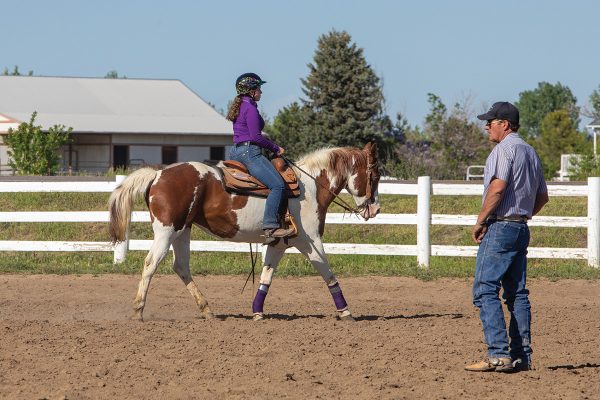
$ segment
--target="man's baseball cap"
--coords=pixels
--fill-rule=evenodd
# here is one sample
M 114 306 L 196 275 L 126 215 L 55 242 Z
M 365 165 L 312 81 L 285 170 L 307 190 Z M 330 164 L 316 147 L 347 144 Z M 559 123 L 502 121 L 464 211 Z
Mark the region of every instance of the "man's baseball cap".
M 495 102 L 492 106 L 486 113 L 476 116 L 480 120 L 488 120 L 486 121 L 497 119 L 502 120 L 506 120 L 516 125 L 520 124 L 519 123 L 519 112 L 517 108 L 512 104 L 508 102 Z

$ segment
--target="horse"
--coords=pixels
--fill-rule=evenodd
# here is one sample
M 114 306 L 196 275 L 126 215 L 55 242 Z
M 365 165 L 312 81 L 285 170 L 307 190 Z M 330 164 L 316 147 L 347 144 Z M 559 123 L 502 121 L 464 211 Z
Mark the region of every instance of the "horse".
M 220 239 L 236 242 L 261 243 L 261 225 L 265 202 L 264 198 L 231 193 L 225 189 L 219 169 L 222 162 L 214 165 L 198 162 L 183 162 L 170 165 L 161 170 L 146 167 L 133 172 L 111 193 L 108 205 L 110 216 L 109 231 L 112 243 L 124 242 L 134 201 L 144 196 L 150 215 L 154 237 L 150 250 L 145 259 L 141 278 L 133 304 L 134 312 L 133 318 L 142 321 L 150 280 L 172 245 L 174 254 L 172 267 L 195 300 L 200 311 L 200 318 L 215 318 L 206 299 L 192 278 L 189 265 L 191 227 L 195 226 Z M 378 183 L 380 178 L 376 143 L 367 143 L 364 148 L 340 147 L 324 148 L 305 155 L 293 164 L 300 188 L 300 197 L 288 199 L 288 207 L 297 227 L 297 235 L 268 245 L 264 259 L 258 290 L 252 304 L 253 320 L 264 320 L 264 303 L 278 264 L 287 248 L 293 246 L 309 260 L 325 282 L 332 296 L 337 312 L 337 317 L 342 320 L 354 320 L 337 279 L 331 269 L 322 242 L 327 209 L 344 187 L 353 198 L 357 206 L 354 210 L 366 220 L 376 216 L 380 210 Z

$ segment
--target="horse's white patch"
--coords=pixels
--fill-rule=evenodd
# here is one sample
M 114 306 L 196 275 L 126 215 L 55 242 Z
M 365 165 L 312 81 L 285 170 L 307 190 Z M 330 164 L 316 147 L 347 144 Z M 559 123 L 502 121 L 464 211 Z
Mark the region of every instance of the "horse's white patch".
M 359 189 L 355 185 L 356 179 L 358 175 L 356 173 L 355 175 L 351 175 L 348 180 L 347 188 L 349 193 L 351 194 L 356 204 L 359 205 L 364 204 L 367 200 L 366 196 L 358 196 L 357 194 Z
M 208 173 L 212 173 L 217 180 L 221 180 L 219 174 L 211 167 L 205 164 L 198 162 L 188 162 L 191 166 L 195 168 L 199 173 L 200 178 L 204 177 L 204 175 Z

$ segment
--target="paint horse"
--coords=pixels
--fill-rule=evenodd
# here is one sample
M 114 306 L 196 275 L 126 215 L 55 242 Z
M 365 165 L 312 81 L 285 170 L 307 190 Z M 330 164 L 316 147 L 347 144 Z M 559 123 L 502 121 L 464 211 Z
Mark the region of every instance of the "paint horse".
M 158 171 L 151 168 L 142 168 L 129 175 L 112 193 L 109 200 L 111 238 L 113 243 L 124 241 L 129 224 L 132 206 L 137 197 L 144 196 L 150 213 L 154 237 L 150 250 L 145 259 L 143 271 L 134 302 L 134 319 L 142 320 L 148 289 L 152 276 L 172 245 L 174 254 L 173 269 L 181 279 L 197 303 L 202 317 L 213 318 L 208 302 L 192 278 L 189 265 L 190 255 L 190 234 L 193 224 L 221 239 L 237 242 L 261 243 L 261 224 L 266 199 L 231 193 L 225 190 L 218 167 L 196 162 L 176 163 Z M 377 215 L 380 209 L 378 194 L 379 171 L 376 144 L 368 143 L 362 148 L 330 148 L 318 150 L 301 158 L 294 166 L 300 184 L 300 197 L 289 199 L 288 205 L 297 225 L 298 235 L 267 247 L 258 290 L 252 305 L 254 320 L 264 319 L 263 307 L 276 268 L 286 249 L 293 246 L 306 256 L 324 280 L 332 296 L 340 319 L 353 320 L 340 286 L 329 265 L 322 242 L 327 208 L 344 187 L 352 196 L 360 214 L 365 220 Z

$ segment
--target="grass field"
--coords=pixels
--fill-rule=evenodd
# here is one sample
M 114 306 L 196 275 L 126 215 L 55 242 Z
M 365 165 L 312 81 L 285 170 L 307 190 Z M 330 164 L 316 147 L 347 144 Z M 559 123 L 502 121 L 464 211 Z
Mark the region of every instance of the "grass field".
M 139 273 L 146 252 L 130 252 L 125 262 L 119 266 L 112 265 L 112 253 L 2 252 L 0 256 L 0 272 L 76 274 L 83 273 Z M 392 275 L 413 276 L 425 279 L 440 277 L 471 277 L 474 267 L 475 258 L 445 257 L 431 257 L 431 266 L 427 271 L 416 267 L 416 257 L 389 256 L 329 255 L 333 270 L 339 275 Z M 0 202 L 3 211 L 105 211 L 109 193 L 0 193 Z M 107 226 L 103 223 L 0 223 L 0 240 L 53 240 L 76 241 L 108 241 Z M 324 237 L 325 242 L 336 243 L 410 244 L 416 244 L 416 226 L 396 225 L 328 225 Z M 191 265 L 194 274 L 236 274 L 247 273 L 249 266 L 249 255 L 244 253 L 224 254 L 226 253 L 192 253 Z M 587 261 L 543 259 L 530 259 L 529 275 L 533 277 L 600 279 L 600 271 L 587 266 Z M 532 227 L 531 247 L 586 247 L 587 233 L 585 228 L 560 228 Z M 433 214 L 477 214 L 481 203 L 480 196 L 433 196 L 431 200 Z M 540 215 L 563 216 L 587 216 L 587 199 L 583 197 L 553 197 Z M 434 225 L 431 229 L 432 244 L 449 245 L 473 245 L 470 236 L 470 227 Z M 383 213 L 416 213 L 417 196 L 382 195 L 381 201 Z M 304 275 L 315 274 L 312 266 L 299 255 L 286 255 L 281 263 L 278 275 Z M 152 231 L 149 223 L 133 223 L 130 233 L 130 239 L 152 239 Z M 192 229 L 192 240 L 216 240 L 197 229 Z M 160 268 L 160 273 L 170 273 L 170 255 Z M 141 202 L 136 204 L 135 210 L 146 210 L 145 204 Z M 335 205 L 330 208 L 330 212 L 343 212 Z

